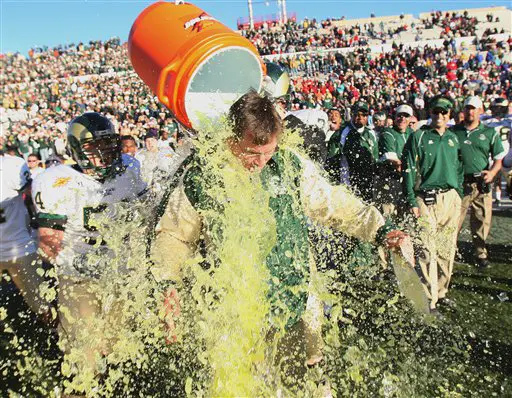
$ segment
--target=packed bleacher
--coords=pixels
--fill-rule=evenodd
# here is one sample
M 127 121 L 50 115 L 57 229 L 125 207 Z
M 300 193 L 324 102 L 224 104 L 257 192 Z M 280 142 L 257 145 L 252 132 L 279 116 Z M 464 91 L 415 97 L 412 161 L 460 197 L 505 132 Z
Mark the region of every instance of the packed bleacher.
M 510 50 L 512 39 L 508 33 L 497 39 L 491 34 L 504 31 L 503 23 L 490 13 L 481 21 L 467 12 L 437 12 L 430 13 L 429 18 L 415 19 L 403 15 L 374 20 L 350 21 L 343 19 L 290 21 L 285 24 L 264 24 L 253 30 L 241 30 L 241 34 L 251 39 L 262 55 L 273 55 L 273 60 L 286 68 L 293 78 L 292 104 L 294 108 L 347 108 L 360 98 L 367 99 L 373 112 L 383 111 L 389 113 L 399 102 L 411 103 L 420 120 L 425 118 L 424 103 L 442 91 L 458 101 L 473 91 L 481 94 L 487 104 L 496 96 L 511 97 Z M 4 54 L 0 60 L 1 68 L 6 72 L 1 75 L 1 116 L 3 145 L 15 146 L 22 155 L 38 151 L 38 145 L 49 145 L 54 152 L 64 156 L 62 141 L 66 122 L 79 112 L 93 110 L 110 114 L 122 134 L 141 135 L 150 127 L 165 127 L 172 122 L 171 115 L 154 97 L 134 73 L 129 62 L 126 48 L 117 37 L 106 41 L 62 45 L 54 48 L 33 48 L 26 57 L 20 54 Z M 411 50 L 402 40 L 408 37 L 412 40 L 445 37 L 442 47 L 434 47 L 428 44 Z M 457 45 L 448 38 L 475 34 L 475 27 L 483 24 L 486 31 L 478 30 L 476 42 L 462 42 Z M 392 44 L 391 52 L 370 51 L 370 45 L 387 41 Z

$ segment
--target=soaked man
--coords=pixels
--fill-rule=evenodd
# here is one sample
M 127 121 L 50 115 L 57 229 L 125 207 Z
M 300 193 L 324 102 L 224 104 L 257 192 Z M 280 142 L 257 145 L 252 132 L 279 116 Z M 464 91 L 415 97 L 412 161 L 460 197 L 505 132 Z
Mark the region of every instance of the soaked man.
M 48 323 L 52 320 L 50 309 L 51 305 L 50 300 L 45 297 L 44 291 L 47 286 L 44 278 L 37 272 L 42 266 L 37 251 L 37 242 L 29 226 L 29 215 L 23 199 L 24 194 L 30 195 L 31 178 L 29 169 L 23 158 L 0 152 L 0 179 L 1 183 L 0 200 L 0 271 L 8 273 L 10 277 L 22 294 L 26 302 L 33 311 Z
M 509 144 L 509 139 L 512 129 L 512 113 L 511 104 L 507 99 L 500 97 L 493 99 L 490 107 L 492 114 L 490 117 L 482 118 L 483 123 L 489 127 L 494 128 L 501 138 L 502 144 L 506 152 L 510 149 Z M 512 198 L 512 169 L 507 166 L 505 166 L 496 177 L 495 182 L 495 192 L 496 202 L 498 206 L 501 204 L 502 196 L 502 181 L 504 180 L 506 184 L 509 197 Z
M 402 157 L 402 168 L 405 192 L 410 209 L 414 216 L 419 219 L 419 237 L 423 246 L 419 261 L 425 291 L 430 301 L 431 312 L 436 315 L 438 301 L 445 299 L 452 274 L 456 245 L 457 231 L 461 206 L 463 174 L 462 160 L 459 139 L 447 126 L 453 109 L 453 103 L 447 98 L 439 96 L 432 99 L 430 109 L 432 122 L 429 126 L 411 135 L 406 144 Z
M 231 107 L 230 116 L 234 133 L 224 144 L 221 164 L 212 166 L 206 158 L 194 160 L 171 195 L 158 225 L 156 239 L 152 248 L 153 273 L 159 281 L 167 280 L 180 285 L 189 261 L 203 250 L 215 250 L 215 243 L 232 237 L 223 236 L 221 220 L 238 220 L 236 231 L 243 231 L 248 210 L 263 214 L 263 210 L 254 206 L 259 202 L 273 217 L 263 225 L 269 230 L 253 239 L 236 241 L 252 245 L 257 238 L 257 247 L 264 246 L 263 237 L 276 236 L 264 260 L 270 276 L 268 283 L 268 299 L 270 303 L 269 322 L 284 317 L 288 338 L 288 347 L 293 347 L 295 352 L 300 351 L 300 357 L 289 354 L 300 367 L 306 361 L 313 365 L 322 359 L 319 327 L 311 325 L 304 317 L 307 305 L 311 259 L 306 218 L 364 240 L 397 248 L 405 242 L 406 235 L 390 226 L 376 208 L 366 204 L 342 186 L 332 186 L 322 176 L 313 162 L 279 146 L 283 129 L 282 121 L 270 99 L 251 90 Z M 249 189 L 256 183 L 269 198 L 260 203 L 254 196 L 244 197 L 253 203 L 239 215 L 230 213 L 237 199 L 226 195 L 222 188 L 234 183 L 226 177 L 233 176 L 235 182 L 237 176 L 253 182 L 239 189 Z M 243 253 L 253 253 L 254 247 L 238 247 Z M 304 339 L 307 343 L 303 351 L 296 349 Z M 174 322 L 169 322 L 169 327 L 174 329 Z M 221 170 L 221 174 L 215 174 L 215 169 Z

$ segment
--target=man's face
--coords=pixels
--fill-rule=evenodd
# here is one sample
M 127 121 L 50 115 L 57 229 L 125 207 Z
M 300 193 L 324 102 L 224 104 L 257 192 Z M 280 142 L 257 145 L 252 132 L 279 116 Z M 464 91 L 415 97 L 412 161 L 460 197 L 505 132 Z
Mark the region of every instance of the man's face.
M 151 138 L 147 138 L 144 140 L 146 149 L 150 152 L 157 152 L 158 150 L 158 143 L 156 138 L 150 137 Z
M 353 124 L 358 128 L 360 128 L 367 125 L 368 121 L 368 112 L 363 111 L 361 110 L 357 110 L 352 119 Z
M 406 113 L 398 113 L 395 117 L 394 123 L 398 131 L 404 132 L 407 128 L 409 125 L 410 120 L 410 116 Z
M 417 130 L 418 119 L 414 116 L 411 116 L 409 122 L 409 127 L 415 131 Z
M 330 129 L 332 131 L 337 131 L 341 126 L 342 120 L 340 112 L 336 110 L 329 112 L 328 116 Z
M 375 127 L 384 127 L 386 124 L 386 119 L 375 119 L 375 122 L 374 123 Z
M 483 108 L 475 108 L 474 106 L 470 105 L 466 105 L 464 108 L 464 118 L 463 120 L 465 124 L 470 124 L 480 120 L 480 117 L 483 112 Z
M 252 172 L 257 172 L 261 171 L 272 157 L 277 149 L 278 142 L 278 138 L 277 134 L 273 134 L 267 144 L 261 145 L 257 145 L 253 143 L 253 136 L 250 132 L 243 135 L 241 140 L 237 141 L 231 146 L 233 154 L 240 160 L 246 169 Z
M 109 139 L 103 139 L 83 144 L 83 149 L 87 156 L 90 162 L 96 167 L 108 167 L 112 165 L 118 155 L 118 150 L 120 149 L 114 147 L 112 141 Z
M 161 140 L 167 140 L 169 136 L 169 135 L 168 131 L 162 131 L 160 136 Z
M 122 141 L 122 149 L 121 147 L 122 153 L 127 154 L 131 156 L 135 156 L 137 149 L 137 147 L 134 141 L 130 139 L 131 140 L 126 140 Z
M 451 111 L 440 108 L 435 108 L 431 110 L 431 120 L 432 118 L 431 126 L 434 128 L 446 128 L 447 124 L 450 119 L 450 112 Z

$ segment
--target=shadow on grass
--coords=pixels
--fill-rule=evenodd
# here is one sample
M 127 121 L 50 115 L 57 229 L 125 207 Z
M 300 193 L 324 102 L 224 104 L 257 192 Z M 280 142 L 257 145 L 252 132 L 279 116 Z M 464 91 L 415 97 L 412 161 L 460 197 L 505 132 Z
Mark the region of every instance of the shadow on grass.
M 510 278 L 497 277 L 492 275 L 471 273 L 462 270 L 458 270 L 453 272 L 453 279 L 457 279 L 460 277 L 462 277 L 482 281 L 493 283 L 506 285 L 512 287 L 512 279 Z M 460 289 L 461 284 L 454 284 L 453 286 Z
M 512 241 L 511 244 L 487 244 L 487 248 L 489 253 L 489 259 L 491 263 L 512 263 Z M 474 264 L 473 250 L 473 246 L 472 242 L 466 241 L 458 241 L 458 249 L 461 257 L 460 261 L 467 264 Z
M 460 290 L 464 290 L 473 293 L 475 293 L 494 298 L 496 296 L 502 293 L 509 293 L 508 291 L 498 288 L 479 286 L 471 285 L 467 285 L 459 283 L 455 283 L 451 286 L 455 289 Z

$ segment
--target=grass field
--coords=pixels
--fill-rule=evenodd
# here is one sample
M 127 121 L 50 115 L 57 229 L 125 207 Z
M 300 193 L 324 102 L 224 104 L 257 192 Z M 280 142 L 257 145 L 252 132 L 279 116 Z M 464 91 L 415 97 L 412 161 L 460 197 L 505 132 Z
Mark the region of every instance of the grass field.
M 454 301 L 454 306 L 442 308 L 442 313 L 452 322 L 466 328 L 471 338 L 474 351 L 472 358 L 475 366 L 484 368 L 502 377 L 505 382 L 503 386 L 503 396 L 512 397 L 512 208 L 494 213 L 490 236 L 488 240 L 491 265 L 485 269 L 479 269 L 472 265 L 472 248 L 470 234 L 468 228 L 468 217 L 461 233 L 459 244 L 462 260 L 456 264 L 449 295 Z
M 359 346 L 364 337 L 369 345 L 366 351 L 368 356 L 362 357 L 359 366 L 364 377 L 360 382 L 339 390 L 339 396 L 348 396 L 350 386 L 355 396 L 381 396 L 378 388 L 370 386 L 373 379 L 380 381 L 383 375 L 375 370 L 410 365 L 409 376 L 420 368 L 415 367 L 415 360 L 429 357 L 443 359 L 436 369 L 430 368 L 429 374 L 418 374 L 423 391 L 414 386 L 410 396 L 512 397 L 512 209 L 495 212 L 489 242 L 491 265 L 486 269 L 479 269 L 472 265 L 472 252 L 468 226 L 464 225 L 459 242 L 459 250 L 462 256 L 460 261 L 456 264 L 449 296 L 455 303 L 451 306 L 444 306 L 440 308 L 444 318 L 444 329 L 426 331 L 433 343 L 417 352 L 407 351 L 417 343 L 408 330 L 419 331 L 399 317 L 403 307 L 385 309 L 389 316 L 378 318 L 384 315 L 370 310 L 382 307 L 390 299 L 385 296 L 374 297 L 373 285 L 360 296 L 354 296 L 354 302 L 360 303 L 360 309 L 374 322 L 367 328 L 364 322 L 354 337 L 354 347 Z M 9 318 L 15 321 L 11 324 L 21 341 L 43 355 L 43 366 L 36 363 L 23 364 L 24 355 L 21 349 L 13 351 L 4 338 L 0 339 L 0 396 L 7 396 L 7 390 L 11 388 L 25 396 L 45 396 L 58 381 L 59 353 L 56 347 L 56 336 L 45 333 L 43 326 L 23 314 L 24 304 L 12 285 L 3 281 L 0 285 L 0 298 L 8 300 Z M 467 386 L 460 395 L 441 394 L 435 378 L 435 372 L 450 372 L 459 362 L 450 363 L 451 358 L 444 356 L 452 352 L 450 345 L 458 339 L 444 339 L 444 331 L 451 333 L 452 328 L 456 332 L 462 330 L 471 348 L 468 367 L 471 375 L 459 374 L 455 382 Z M 387 348 L 388 354 L 395 353 L 395 357 L 381 358 L 370 357 L 381 352 L 376 347 L 387 345 L 396 338 L 404 347 L 395 349 Z M 30 371 L 24 369 L 40 368 L 36 381 Z M 405 359 L 410 353 L 418 356 L 408 363 Z M 373 362 L 374 367 L 364 373 L 364 366 Z M 382 395 L 387 396 L 408 396 L 403 389 L 400 394 Z M 5 324 L 0 322 L 0 336 L 5 332 Z M 338 370 L 346 369 L 346 360 Z M 371 301 L 378 302 L 382 304 L 370 306 Z M 454 355 L 454 361 L 460 360 L 460 356 Z M 345 354 L 343 359 L 353 360 Z M 378 337 L 385 343 L 379 343 Z M 8 360 L 11 366 L 5 366 Z M 379 282 L 384 285 L 388 282 Z

